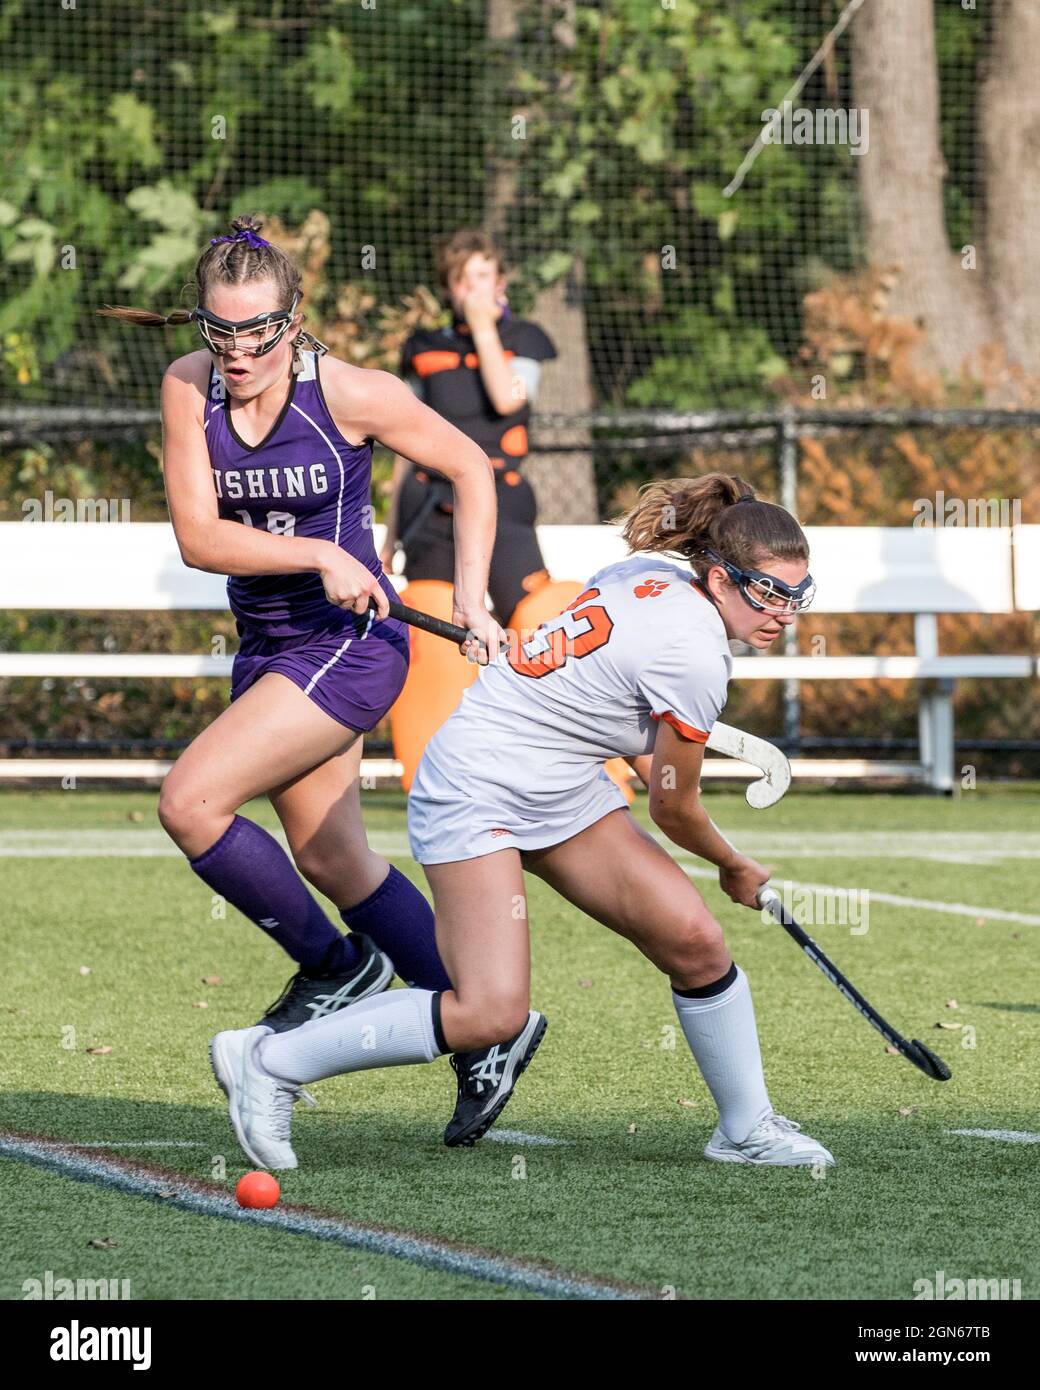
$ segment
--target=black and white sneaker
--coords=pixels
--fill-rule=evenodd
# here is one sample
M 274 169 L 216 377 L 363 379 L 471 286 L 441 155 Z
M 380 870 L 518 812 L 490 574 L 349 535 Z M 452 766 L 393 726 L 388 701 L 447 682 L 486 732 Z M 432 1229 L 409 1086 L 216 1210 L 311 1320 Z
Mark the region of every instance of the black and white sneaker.
M 264 1026 L 276 1032 L 287 1031 L 309 1021 L 326 1016 L 362 999 L 386 990 L 394 977 L 394 967 L 389 958 L 363 933 L 354 933 L 353 938 L 361 953 L 361 960 L 350 971 L 323 977 L 309 976 L 300 971 L 290 979 L 279 998 L 269 1007 L 257 1026 Z
M 541 1041 L 547 1026 L 547 1018 L 532 1009 L 525 1026 L 514 1038 L 491 1047 L 452 1055 L 450 1061 L 457 1077 L 458 1091 L 455 1111 L 444 1133 L 444 1141 L 447 1146 L 472 1146 L 490 1128 L 509 1100 L 518 1077 L 526 1069 Z

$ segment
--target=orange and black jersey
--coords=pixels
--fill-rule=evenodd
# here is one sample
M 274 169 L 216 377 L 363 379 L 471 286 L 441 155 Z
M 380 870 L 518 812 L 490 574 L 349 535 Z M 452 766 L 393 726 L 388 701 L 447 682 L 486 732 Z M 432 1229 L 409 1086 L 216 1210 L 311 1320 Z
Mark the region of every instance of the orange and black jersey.
M 531 411 L 528 402 L 509 415 L 498 415 L 484 388 L 470 330 L 458 319 L 448 328 L 420 330 L 409 337 L 402 352 L 401 374 L 413 373 L 422 382 L 424 402 L 476 442 L 492 460 L 500 460 L 515 468 L 528 453 L 527 426 Z M 527 358 L 541 363 L 558 356 L 550 337 L 535 323 L 513 317 L 506 311 L 496 325 L 506 358 Z

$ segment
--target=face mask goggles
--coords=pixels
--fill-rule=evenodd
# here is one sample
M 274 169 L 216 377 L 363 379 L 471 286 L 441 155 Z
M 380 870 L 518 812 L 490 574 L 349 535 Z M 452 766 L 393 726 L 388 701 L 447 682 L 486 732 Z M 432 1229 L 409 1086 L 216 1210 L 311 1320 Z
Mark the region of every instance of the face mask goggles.
M 807 575 L 797 586 L 791 586 L 774 576 L 755 570 L 739 568 L 710 550 L 704 551 L 711 564 L 721 566 L 732 582 L 736 584 L 747 603 L 757 611 L 782 616 L 803 611 L 809 607 L 815 597 L 816 587 L 811 575 Z
M 294 295 L 293 305 L 287 310 L 272 310 L 243 321 L 235 322 L 226 320 L 199 306 L 192 313 L 205 346 L 217 356 L 233 352 L 241 352 L 257 357 L 265 355 L 274 349 L 283 338 L 294 318 L 299 297 Z

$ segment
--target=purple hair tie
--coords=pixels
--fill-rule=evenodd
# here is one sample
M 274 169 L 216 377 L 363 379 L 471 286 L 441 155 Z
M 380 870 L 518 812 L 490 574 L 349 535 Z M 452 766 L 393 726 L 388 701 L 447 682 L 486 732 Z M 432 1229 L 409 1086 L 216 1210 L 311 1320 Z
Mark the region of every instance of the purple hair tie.
M 266 248 L 271 244 L 262 238 L 252 229 L 242 229 L 233 235 L 226 235 L 211 239 L 210 245 L 232 242 L 244 242 L 254 249 Z

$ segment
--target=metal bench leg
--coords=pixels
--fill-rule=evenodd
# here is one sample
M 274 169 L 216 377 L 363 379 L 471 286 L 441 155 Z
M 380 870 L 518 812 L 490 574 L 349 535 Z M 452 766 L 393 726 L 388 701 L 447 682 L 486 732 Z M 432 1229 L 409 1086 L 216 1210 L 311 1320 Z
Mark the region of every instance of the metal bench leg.
M 933 730 L 934 736 L 933 760 L 934 786 L 937 791 L 951 795 L 954 789 L 955 741 L 954 712 L 954 696 L 955 682 L 951 679 L 943 679 L 937 682 L 937 687 L 933 697 L 934 703 Z
M 951 678 L 922 683 L 918 718 L 921 761 L 926 771 L 926 782 L 930 789 L 940 794 L 951 794 L 954 789 L 955 740 L 954 729 L 954 695 L 955 683 Z
M 934 785 L 934 734 L 930 691 L 932 682 L 918 682 L 918 720 L 919 742 L 919 760 L 924 770 L 926 784 L 930 786 Z
M 921 681 L 919 688 L 919 705 L 918 716 L 920 760 L 925 772 L 926 783 L 931 790 L 945 794 L 952 793 L 954 786 L 954 762 L 953 681 L 949 679 Z M 918 657 L 929 658 L 939 655 L 937 618 L 935 614 L 922 613 L 914 616 L 915 653 Z

